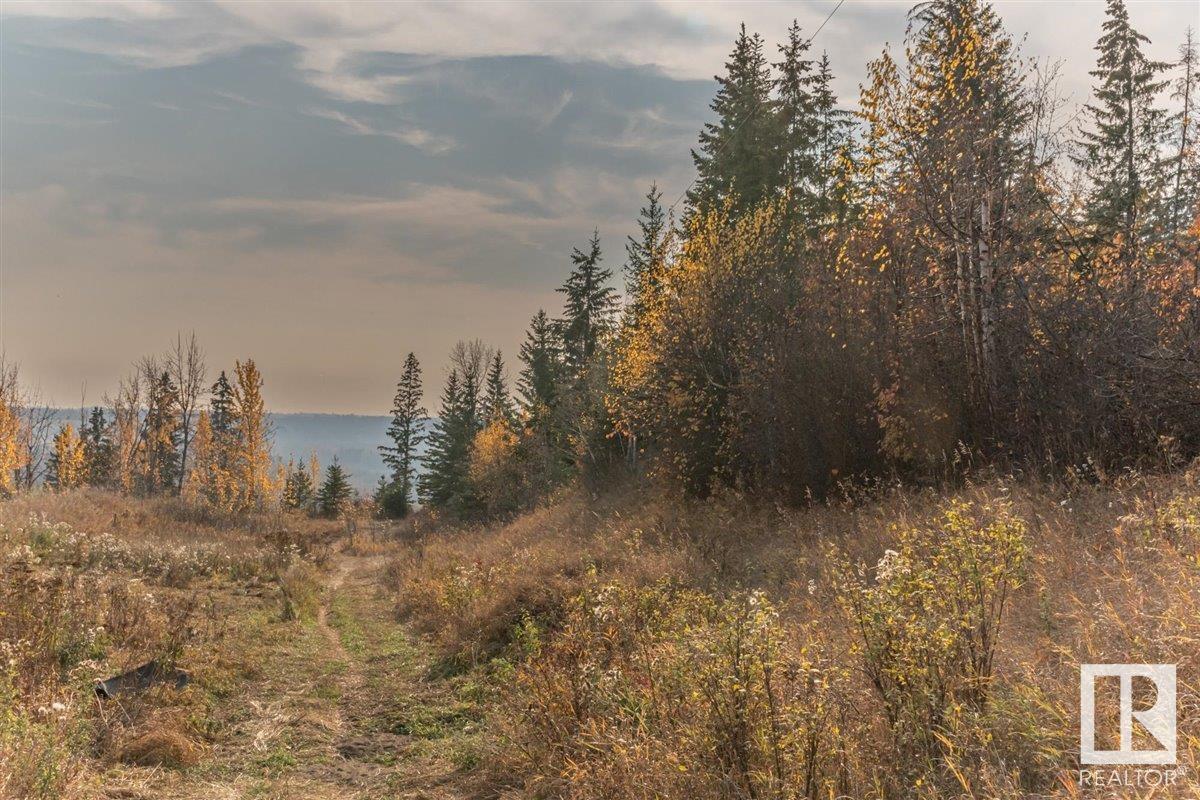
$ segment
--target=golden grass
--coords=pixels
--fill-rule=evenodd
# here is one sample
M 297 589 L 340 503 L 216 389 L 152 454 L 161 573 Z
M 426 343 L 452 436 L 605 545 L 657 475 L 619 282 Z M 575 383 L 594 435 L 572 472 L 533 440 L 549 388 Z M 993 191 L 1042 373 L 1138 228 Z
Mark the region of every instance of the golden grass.
M 271 515 L 252 516 L 242 521 L 212 518 L 175 499 L 138 499 L 90 489 L 65 493 L 31 492 L 0 504 L 0 798 L 70 798 L 94 796 L 97 777 L 109 763 L 185 769 L 201 760 L 214 698 L 232 690 L 243 670 L 244 645 L 227 641 L 236 619 L 272 603 L 277 619 L 290 603 L 295 612 L 313 614 L 319 583 L 313 564 L 324 559 L 333 543 L 328 523 Z M 195 680 L 185 690 L 160 685 L 144 693 L 100 701 L 94 693 L 95 682 L 151 661 L 188 668 Z
M 648 528 L 626 519 L 620 506 L 571 494 L 550 507 L 538 509 L 502 527 L 436 531 L 412 541 L 386 569 L 385 581 L 396 594 L 401 615 L 440 644 L 446 654 L 473 660 L 500 652 L 508 644 L 515 626 L 527 615 L 551 620 L 559 615 L 566 601 L 601 574 L 641 584 L 664 575 L 699 575 L 707 570 L 699 554 L 666 545 L 659 522 L 647 519 Z
M 489 708 L 476 752 L 497 791 L 515 796 L 705 798 L 743 797 L 977 798 L 1106 796 L 1076 784 L 1078 665 L 1089 661 L 1178 664 L 1181 782 L 1168 791 L 1128 790 L 1127 797 L 1196 797 L 1200 750 L 1200 477 L 1199 467 L 1166 476 L 1125 475 L 1099 485 L 1027 483 L 995 476 L 943 493 L 884 486 L 849 488 L 838 500 L 793 510 L 730 495 L 705 502 L 670 500 L 651 490 L 594 497 L 571 491 L 533 512 L 492 528 L 437 529 L 427 518 L 411 519 L 391 534 L 363 529 L 347 539 L 344 524 L 262 515 L 238 521 L 206 517 L 175 501 L 127 499 L 101 492 L 35 493 L 0 504 L 0 798 L 84 798 L 116 780 L 126 787 L 215 761 L 220 704 L 237 701 L 254 669 L 254 641 L 312 629 L 312 623 L 283 624 L 284 617 L 309 618 L 319 606 L 320 563 L 336 547 L 384 563 L 383 584 L 401 617 L 429 635 L 432 646 L 464 673 L 454 678 L 463 700 Z M 876 586 L 879 559 L 924 530 L 916 564 L 933 557 L 941 530 L 978 542 L 977 563 L 988 565 L 991 537 L 1002 528 L 1028 546 L 1018 586 L 1008 599 L 985 692 L 964 703 L 960 685 L 981 686 L 977 670 L 952 687 L 949 704 L 884 694 L 869 677 L 870 655 L 845 593 Z M 95 701 L 91 682 L 152 659 L 179 663 L 196 679 L 182 691 L 164 687 L 117 703 Z M 946 647 L 969 639 L 945 627 L 942 650 L 923 638 L 932 630 L 899 619 L 870 628 L 908 638 L 900 669 L 927 655 L 953 667 Z M 946 607 L 924 601 L 910 593 L 871 607 L 944 614 Z M 978 509 L 961 530 L 946 522 L 946 508 Z M 864 564 L 860 585 L 834 566 Z M 911 727 L 928 720 L 929 736 L 915 743 Z M 941 686 L 917 670 L 922 686 Z
M 1084 663 L 1176 663 L 1179 677 L 1179 762 L 1186 772 L 1172 793 L 1132 788 L 1124 796 L 1191 797 L 1200 790 L 1200 473 L 1196 465 L 1189 472 L 1165 476 L 1124 475 L 1100 485 L 1031 483 L 991 476 L 949 493 L 882 487 L 849 490 L 838 500 L 794 511 L 730 496 L 699 504 L 664 499 L 651 493 L 599 500 L 575 494 L 500 527 L 427 532 L 396 558 L 384 574 L 400 615 L 431 635 L 440 648 L 463 664 L 485 664 L 510 689 L 496 713 L 502 764 L 521 789 L 565 797 L 596 797 L 598 774 L 610 796 L 642 796 L 643 785 L 659 797 L 704 797 L 703 786 L 728 788 L 732 774 L 714 734 L 707 756 L 695 737 L 641 723 L 610 737 L 599 733 L 631 708 L 646 708 L 637 688 L 651 676 L 634 667 L 638 647 L 654 652 L 672 637 L 651 625 L 645 637 L 613 633 L 620 643 L 610 652 L 578 609 L 579 598 L 602 597 L 605 591 L 698 591 L 720 602 L 757 589 L 773 611 L 795 662 L 802 652 L 819 652 L 827 679 L 838 688 L 828 707 L 846 710 L 847 718 L 823 731 L 821 762 L 843 792 L 856 797 L 949 797 L 1090 796 L 1077 786 L 1079 664 Z M 950 710 L 932 737 L 934 758 L 917 763 L 867 672 L 861 635 L 842 608 L 833 555 L 866 565 L 866 578 L 903 531 L 936 524 L 951 501 L 982 507 L 1003 506 L 1019 521 L 1030 550 L 1022 584 L 1009 598 L 1001 624 L 987 703 L 965 711 Z M 623 663 L 611 680 L 634 687 L 612 714 L 581 717 L 553 691 L 540 706 L 530 691 L 535 685 L 579 687 Z M 709 776 L 689 782 L 662 779 L 673 763 Z M 796 784 L 780 784 L 756 796 L 791 797 Z M 680 683 L 705 696 L 702 685 Z M 550 740 L 536 731 L 558 731 Z M 598 661 L 586 655 L 611 652 Z
M 186 731 L 177 726 L 160 724 L 131 736 L 117 747 L 114 754 L 115 758 L 123 763 L 136 766 L 149 767 L 183 768 L 193 766 L 199 762 L 203 749 Z

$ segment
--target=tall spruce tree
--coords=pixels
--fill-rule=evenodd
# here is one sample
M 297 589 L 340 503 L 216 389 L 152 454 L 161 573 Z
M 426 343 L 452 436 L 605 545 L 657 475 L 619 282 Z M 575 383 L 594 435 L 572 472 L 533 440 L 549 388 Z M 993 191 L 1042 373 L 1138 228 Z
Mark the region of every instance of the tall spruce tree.
M 92 486 L 108 486 L 113 480 L 113 475 L 115 451 L 104 410 L 97 406 L 92 409 L 82 432 L 85 466 L 85 482 Z
M 666 254 L 670 232 L 667 214 L 661 203 L 662 192 L 653 183 L 646 195 L 646 204 L 640 209 L 638 222 L 639 236 L 627 236 L 626 249 L 625 279 L 627 303 L 626 313 L 629 322 L 636 325 L 645 313 L 647 301 L 659 287 L 665 266 Z
M 212 432 L 214 463 L 222 469 L 229 470 L 231 466 L 233 445 L 236 435 L 237 420 L 234 390 L 223 369 L 210 390 L 211 396 L 209 407 L 209 421 Z
M 1197 89 L 1200 85 L 1200 55 L 1197 50 L 1193 29 L 1189 26 L 1179 50 L 1180 58 L 1177 67 L 1179 73 L 1171 97 L 1179 103 L 1180 110 L 1174 117 L 1172 171 L 1168 214 L 1171 235 L 1175 235 L 1200 213 L 1200 150 L 1197 146 L 1198 137 L 1196 119 Z
M 320 513 L 327 517 L 334 518 L 344 512 L 348 507 L 354 496 L 354 491 L 349 482 L 349 476 L 341 466 L 335 457 L 327 468 L 325 478 L 318 495 L 317 505 Z
M 812 91 L 815 131 L 813 167 L 814 171 L 815 214 L 818 221 L 827 224 L 841 221 L 850 210 L 852 199 L 849 172 L 851 168 L 850 160 L 855 125 L 853 115 L 850 111 L 838 107 L 837 98 L 832 89 L 833 74 L 828 54 L 823 53 L 815 72 Z
M 179 448 L 179 421 L 176 414 L 177 402 L 177 389 L 169 374 L 165 370 L 150 387 L 145 417 L 143 441 L 144 471 L 142 477 L 142 489 L 151 493 L 169 489 L 178 492 Z
M 710 107 L 716 116 L 716 121 L 705 125 L 699 137 L 699 149 L 691 151 L 698 178 L 687 194 L 690 211 L 715 209 L 727 199 L 736 196 L 735 212 L 748 208 L 774 193 L 780 182 L 780 158 L 774 102 L 771 97 L 772 81 L 762 38 L 757 34 L 749 34 L 743 23 L 728 62 L 725 76 L 715 76 L 719 89 Z
M 518 378 L 517 387 L 522 409 L 534 424 L 538 422 L 557 405 L 558 392 L 561 373 L 561 343 L 558 328 L 542 309 L 532 319 L 524 341 L 520 346 L 519 358 L 523 365 Z
M 487 373 L 485 390 L 482 407 L 483 421 L 486 426 L 498 422 L 508 425 L 512 424 L 514 416 L 511 400 L 509 396 L 504 375 L 504 365 L 501 351 L 495 351 Z
M 601 254 L 598 232 L 594 231 L 586 253 L 576 247 L 571 254 L 572 269 L 560 291 L 565 295 L 564 314 L 561 323 L 564 363 L 568 379 L 575 385 L 583 379 L 605 336 L 611 331 L 618 301 L 616 291 L 610 284 L 612 271 L 601 266 Z
M 783 186 L 791 191 L 793 204 L 799 217 L 811 216 L 817 182 L 816 145 L 818 135 L 815 103 L 813 62 L 805 57 L 810 47 L 810 42 L 802 36 L 798 23 L 794 20 L 788 31 L 787 43 L 779 46 L 781 60 L 774 65 L 779 76 L 775 80 L 778 133 L 779 139 L 777 145 L 781 162 Z
M 311 511 L 316 499 L 314 489 L 309 471 L 305 465 L 289 462 L 286 472 L 282 498 L 284 507 L 300 511 Z
M 415 354 L 410 352 L 406 357 L 401 377 L 398 383 L 392 409 L 392 420 L 386 433 L 393 444 L 380 446 L 383 460 L 391 471 L 386 499 L 386 511 L 390 516 L 403 517 L 410 511 L 414 493 L 418 458 L 417 452 L 426 435 L 425 430 L 428 413 L 421 403 L 423 394 L 421 368 Z
M 458 370 L 454 369 L 449 374 L 442 397 L 440 411 L 429 438 L 429 444 L 425 460 L 425 471 L 418 480 L 418 492 L 424 504 L 436 509 L 446 510 L 460 516 L 469 512 L 473 505 L 469 477 L 471 446 L 476 432 L 474 399 L 469 388 L 460 379 Z
M 1097 66 L 1090 73 L 1097 81 L 1092 102 L 1084 106 L 1087 125 L 1079 142 L 1080 152 L 1076 159 L 1088 176 L 1091 187 L 1086 205 L 1085 222 L 1094 241 L 1120 240 L 1119 255 L 1123 264 L 1131 265 L 1156 227 L 1156 200 L 1163 187 L 1163 165 L 1160 153 L 1167 127 L 1166 113 L 1156 105 L 1158 95 L 1167 82 L 1161 77 L 1166 65 L 1147 58 L 1141 48 L 1150 41 L 1132 27 L 1124 0 L 1108 0 L 1102 35 L 1097 44 Z

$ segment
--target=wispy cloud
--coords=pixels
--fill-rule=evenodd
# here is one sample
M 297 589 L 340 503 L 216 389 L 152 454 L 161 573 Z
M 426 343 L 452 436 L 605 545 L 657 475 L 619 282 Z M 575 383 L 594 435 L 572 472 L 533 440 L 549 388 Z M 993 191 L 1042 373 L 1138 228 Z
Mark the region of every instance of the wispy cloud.
M 331 120 L 341 124 L 346 129 L 358 135 L 367 136 L 382 136 L 398 141 L 432 155 L 438 155 L 455 148 L 455 141 L 449 136 L 432 134 L 415 126 L 407 126 L 396 129 L 386 129 L 374 126 L 343 112 L 332 109 L 315 107 L 304 109 L 304 113 L 319 118 Z
M 247 340 L 268 371 L 268 385 L 299 407 L 365 411 L 390 397 L 395 347 L 412 348 L 433 365 L 459 336 L 480 336 L 511 353 L 536 307 L 555 309 L 569 251 L 599 226 L 607 265 L 617 267 L 647 186 L 655 180 L 673 200 L 694 174 L 689 154 L 739 22 L 762 33 L 772 49 L 793 17 L 812 31 L 837 2 L 696 3 L 408 2 L 401 4 L 315 2 L 54 2 L 0 5 L 4 82 L 0 254 L 5 266 L 5 346 L 29 365 L 44 365 L 43 384 L 71 399 L 81 376 L 100 386 L 151 338 L 194 326 L 220 360 L 244 355 Z M 999 2 L 998 8 L 1013 32 L 1031 31 L 1024 51 L 1067 58 L 1063 90 L 1084 97 L 1103 9 L 1101 4 Z M 839 95 L 852 100 L 866 60 L 904 36 L 906 5 L 873 0 L 844 3 L 816 45 L 832 55 Z M 1129 5 L 1134 22 L 1154 40 L 1151 55 L 1167 61 L 1195 10 L 1187 3 L 1148 2 Z M 341 382 L 342 397 L 312 371 L 323 360 L 360 379 Z M 54 366 L 78 362 L 78 341 L 91 345 L 90 373 Z M 42 335 L 48 306 L 62 319 L 62 336 Z
M 212 94 L 216 96 L 233 102 L 240 105 L 251 107 L 256 107 L 262 104 L 233 92 L 222 90 L 213 90 Z
M 537 124 L 537 130 L 543 130 L 550 126 L 559 116 L 571 101 L 575 95 L 571 90 L 566 90 L 561 95 L 559 99 Z
M 194 0 L 190 3 L 33 1 L 4 3 L 3 16 L 107 23 L 101 28 L 60 28 L 57 44 L 148 67 L 194 64 L 244 47 L 289 45 L 298 53 L 298 66 L 312 85 L 342 100 L 383 104 L 395 101 L 396 78 L 362 73 L 354 67 L 360 58 L 374 53 L 403 53 L 443 58 L 531 55 L 547 55 L 567 61 L 590 60 L 617 65 L 648 65 L 679 79 L 707 79 L 720 70 L 735 30 L 741 21 L 776 43 L 794 18 L 807 31 L 815 31 L 837 4 L 835 0 L 798 4 L 781 0 L 738 3 L 697 3 L 690 0 L 649 0 L 642 2 L 575 3 L 516 0 L 511 2 L 414 0 L 402 3 L 342 3 L 331 0 L 248 2 L 241 0 Z M 1029 55 L 1065 57 L 1071 66 L 1063 79 L 1072 96 L 1085 96 L 1094 41 L 1100 29 L 1104 6 L 1085 0 L 1061 0 L 1050 5 L 1001 0 L 996 5 L 1011 30 L 1019 36 L 1029 33 L 1024 47 Z M 908 4 L 884 0 L 858 0 L 843 5 L 822 31 L 816 47 L 833 52 L 840 96 L 852 99 L 867 59 L 877 54 L 885 41 L 901 41 Z M 1133 22 L 1154 41 L 1154 56 L 1171 60 L 1183 27 L 1195 23 L 1194 3 L 1161 0 L 1130 5 Z M 1062 37 L 1065 26 L 1080 35 Z

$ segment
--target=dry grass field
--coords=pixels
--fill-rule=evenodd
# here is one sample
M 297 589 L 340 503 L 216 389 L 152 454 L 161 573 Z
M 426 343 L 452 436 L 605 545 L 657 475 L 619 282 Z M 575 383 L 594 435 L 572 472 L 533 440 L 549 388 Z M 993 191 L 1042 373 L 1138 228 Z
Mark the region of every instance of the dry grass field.
M 702 503 L 667 501 L 651 490 L 597 498 L 574 492 L 504 525 L 454 530 L 422 518 L 399 529 L 359 520 L 353 536 L 345 523 L 265 515 L 233 520 L 208 517 L 172 500 L 138 500 L 90 490 L 32 493 L 0 504 L 0 693 L 0 798 L 663 797 L 853 798 L 1195 797 L 1200 765 L 1200 470 L 1164 476 L 1123 475 L 1096 483 L 1026 483 L 991 476 L 944 495 L 884 486 L 847 489 L 838 500 L 795 511 L 729 496 Z M 1078 664 L 1125 661 L 1179 665 L 1179 770 L 1174 786 L 1112 789 L 1078 786 Z M 186 671 L 191 681 L 102 700 L 94 682 L 151 661 Z
M 440 712 L 427 707 L 456 703 L 445 684 L 416 691 L 428 669 L 393 620 L 392 605 L 377 592 L 380 559 L 367 531 L 348 537 L 346 523 L 277 515 L 214 519 L 173 500 L 139 500 L 90 489 L 67 493 L 30 493 L 0 504 L 0 695 L 0 798 L 311 798 L 404 796 L 405 785 L 432 786 L 471 758 L 454 752 L 459 740 L 442 747 L 440 729 L 400 736 L 387 729 L 414 720 L 436 719 Z M 161 684 L 108 699 L 97 698 L 94 683 L 152 661 L 187 672 L 187 686 Z
M 386 575 L 401 617 L 424 633 L 459 668 L 492 674 L 502 688 L 495 703 L 496 761 L 513 795 L 576 797 L 841 797 L 988 798 L 1049 797 L 1196 797 L 1200 788 L 1200 470 L 1171 476 L 1124 475 L 1097 483 L 1025 484 L 994 476 L 945 495 L 888 488 L 848 491 L 842 500 L 793 511 L 728 498 L 703 504 L 666 503 L 653 495 L 607 503 L 574 496 L 501 527 L 426 538 L 392 563 Z M 1079 664 L 1092 663 L 1177 663 L 1180 769 L 1161 786 L 1079 786 Z

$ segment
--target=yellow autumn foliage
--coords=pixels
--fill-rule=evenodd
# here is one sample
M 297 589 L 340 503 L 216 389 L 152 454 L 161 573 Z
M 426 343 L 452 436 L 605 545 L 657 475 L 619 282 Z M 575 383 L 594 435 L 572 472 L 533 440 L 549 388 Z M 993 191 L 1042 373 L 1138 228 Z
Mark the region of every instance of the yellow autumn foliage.
M 519 462 L 519 438 L 508 422 L 501 418 L 496 418 L 476 434 L 469 467 L 469 475 L 472 486 L 490 514 L 503 513 L 515 510 L 522 501 L 523 472 Z
M 22 444 L 22 423 L 9 392 L 0 391 L 0 495 L 12 494 L 16 489 L 16 472 L 24 466 L 26 451 Z
M 261 510 L 280 503 L 283 484 L 282 475 L 272 467 L 270 447 L 270 429 L 261 392 L 263 381 L 254 360 L 236 361 L 232 414 L 234 422 L 231 435 L 215 436 L 210 415 L 207 411 L 200 412 L 193 441 L 192 467 L 184 488 L 185 496 L 193 502 L 204 502 L 223 513 L 233 513 L 252 509 Z
M 53 473 L 50 478 L 55 487 L 61 490 L 68 490 L 82 485 L 85 475 L 85 455 L 83 443 L 71 423 L 64 423 L 53 439 L 53 457 L 52 461 Z
M 278 488 L 272 474 L 270 450 L 270 432 L 261 391 L 263 383 L 262 377 L 253 359 L 235 363 L 236 381 L 234 387 L 235 412 L 238 424 L 233 466 L 234 475 L 240 486 L 244 504 L 248 507 L 263 508 L 278 494 Z
M 223 460 L 220 451 L 222 445 L 214 439 L 210 416 L 207 411 L 200 411 L 193 440 L 193 452 L 192 467 L 183 489 L 185 498 L 192 502 L 204 502 L 223 513 L 234 513 L 241 505 L 241 493 L 231 472 L 222 466 Z

